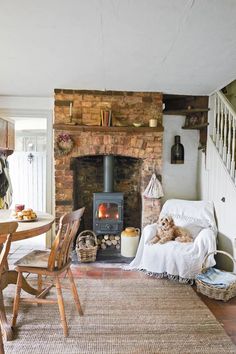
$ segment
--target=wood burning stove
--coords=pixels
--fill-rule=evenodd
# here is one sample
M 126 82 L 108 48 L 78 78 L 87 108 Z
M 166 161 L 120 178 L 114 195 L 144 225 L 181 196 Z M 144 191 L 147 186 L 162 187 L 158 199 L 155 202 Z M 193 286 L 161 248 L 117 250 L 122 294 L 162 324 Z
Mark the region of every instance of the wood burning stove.
M 102 234 L 106 233 L 111 234 L 117 234 L 121 232 L 123 228 L 123 193 L 94 193 L 93 198 L 93 229 L 96 234 Z
M 93 193 L 93 230 L 97 235 L 107 233 L 112 234 L 116 234 L 120 233 L 123 229 L 123 200 L 124 198 L 123 193 L 113 192 L 114 176 L 114 155 L 106 155 L 103 160 L 104 172 L 104 192 L 100 193 Z

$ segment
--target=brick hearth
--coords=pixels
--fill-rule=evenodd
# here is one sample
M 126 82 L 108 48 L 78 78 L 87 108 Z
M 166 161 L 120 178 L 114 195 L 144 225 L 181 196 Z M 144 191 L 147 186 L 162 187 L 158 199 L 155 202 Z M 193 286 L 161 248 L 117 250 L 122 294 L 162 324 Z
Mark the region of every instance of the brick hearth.
M 140 181 L 139 192 L 143 192 L 154 170 L 157 174 L 161 176 L 162 153 L 162 129 L 159 131 L 150 129 L 142 130 L 139 128 L 129 130 L 124 127 L 113 129 L 107 128 L 101 131 L 91 126 L 84 130 L 75 128 L 84 125 L 96 125 L 99 120 L 100 114 L 100 110 L 104 102 L 110 102 L 113 116 L 124 121 L 130 126 L 133 122 L 142 120 L 145 124 L 155 115 L 161 125 L 162 119 L 162 96 L 160 93 L 124 92 L 113 92 L 89 91 L 55 90 L 55 140 L 60 133 L 69 133 L 75 143 L 74 147 L 68 155 L 64 156 L 60 156 L 55 153 L 55 195 L 56 217 L 59 218 L 64 212 L 72 210 L 75 206 L 75 200 L 78 201 L 76 207 L 83 205 L 79 205 L 79 196 L 73 196 L 74 190 L 73 186 L 75 182 L 74 176 L 73 163 L 77 158 L 110 154 L 114 155 L 118 157 L 139 159 L 140 163 Z M 157 220 L 160 209 L 160 200 L 146 200 L 142 207 L 142 226 Z M 78 125 L 73 127 L 65 124 L 69 122 L 69 108 L 70 102 L 73 102 L 73 119 Z M 64 124 L 62 131 L 60 124 Z M 131 183 L 133 181 L 127 181 L 127 185 Z M 92 192 L 99 192 L 95 190 Z

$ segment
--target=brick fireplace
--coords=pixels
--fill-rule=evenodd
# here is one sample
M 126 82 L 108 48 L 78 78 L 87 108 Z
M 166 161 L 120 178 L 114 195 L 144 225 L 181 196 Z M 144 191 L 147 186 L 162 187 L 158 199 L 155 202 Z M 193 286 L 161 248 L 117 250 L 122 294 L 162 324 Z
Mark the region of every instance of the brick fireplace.
M 57 219 L 65 212 L 75 209 L 84 205 L 86 209 L 83 228 L 92 228 L 92 199 L 93 193 L 102 192 L 103 175 L 102 160 L 104 155 L 113 155 L 115 160 L 114 177 L 114 187 L 116 192 L 124 193 L 124 226 L 131 226 L 140 227 L 157 220 L 160 210 L 160 200 L 142 200 L 141 196 L 154 171 L 161 177 L 162 151 L 162 95 L 158 93 L 135 92 L 63 90 L 55 90 L 55 118 L 54 122 L 55 140 L 60 133 L 68 133 L 74 141 L 74 147 L 69 154 L 61 156 L 55 148 L 55 206 Z M 105 127 L 98 126 L 100 111 L 103 106 L 104 102 L 109 103 L 114 117 L 119 121 L 119 126 Z M 158 117 L 159 124 L 158 128 L 148 128 L 148 120 L 154 117 Z M 76 125 L 70 124 L 69 109 L 73 102 L 73 121 Z M 133 127 L 133 123 L 141 120 L 146 127 L 138 128 Z

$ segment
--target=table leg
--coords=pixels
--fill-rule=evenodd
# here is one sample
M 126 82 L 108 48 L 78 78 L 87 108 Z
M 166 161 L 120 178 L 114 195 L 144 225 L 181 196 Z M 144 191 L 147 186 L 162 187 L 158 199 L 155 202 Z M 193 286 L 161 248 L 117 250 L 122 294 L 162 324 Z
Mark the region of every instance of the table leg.
M 23 276 L 22 283 L 22 289 L 26 292 L 33 295 L 38 295 L 38 290 L 30 286 L 30 285 Z M 7 272 L 7 285 L 10 284 L 16 284 L 17 282 L 17 278 L 18 274 L 17 271 L 13 270 L 11 270 Z
M 11 341 L 13 338 L 13 333 L 12 329 L 7 320 L 5 308 L 3 298 L 2 290 L 8 286 L 10 284 L 16 284 L 17 282 L 17 278 L 18 274 L 17 271 L 13 270 L 7 270 L 1 274 L 0 298 L 0 320 L 3 334 L 7 341 Z M 22 282 L 22 289 L 28 293 L 33 295 L 37 295 L 38 294 L 38 290 L 30 286 L 28 282 L 23 277 Z

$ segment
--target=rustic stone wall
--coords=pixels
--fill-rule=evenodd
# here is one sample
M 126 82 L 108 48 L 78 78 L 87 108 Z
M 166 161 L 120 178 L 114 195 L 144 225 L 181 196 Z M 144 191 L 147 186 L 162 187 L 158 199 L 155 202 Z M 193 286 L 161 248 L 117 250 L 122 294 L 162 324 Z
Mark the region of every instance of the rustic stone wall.
M 100 110 L 105 102 L 110 102 L 113 115 L 126 124 L 131 125 L 135 121 L 143 121 L 146 125 L 151 117 L 156 116 L 161 124 L 162 114 L 162 95 L 158 93 L 126 92 L 118 92 L 59 90 L 55 90 L 55 139 L 62 133 L 69 133 L 75 143 L 74 147 L 68 155 L 62 156 L 55 154 L 55 196 L 56 216 L 57 220 L 64 213 L 71 210 L 75 207 L 74 200 L 77 200 L 76 207 L 84 206 L 78 195 L 76 198 L 73 194 L 75 180 L 74 178 L 73 163 L 76 158 L 109 154 L 115 155 L 118 158 L 135 158 L 141 161 L 139 170 L 140 180 L 139 190 L 141 194 L 147 185 L 154 170 L 161 176 L 162 154 L 162 132 L 158 132 L 151 129 L 144 132 L 138 129 L 134 131 L 124 130 L 118 132 L 113 130 L 98 131 L 92 128 L 88 131 L 72 130 L 69 125 L 59 130 L 56 125 L 69 123 L 69 108 L 70 102 L 73 102 L 73 120 L 79 125 L 90 124 L 97 125 L 100 115 Z M 159 200 L 143 207 L 146 216 L 142 218 L 143 227 L 145 224 L 156 220 L 159 214 L 161 205 Z M 123 190 L 118 190 L 119 186 L 117 186 L 116 192 Z M 141 203 L 137 206 L 141 209 Z M 98 180 L 102 177 L 98 175 Z

